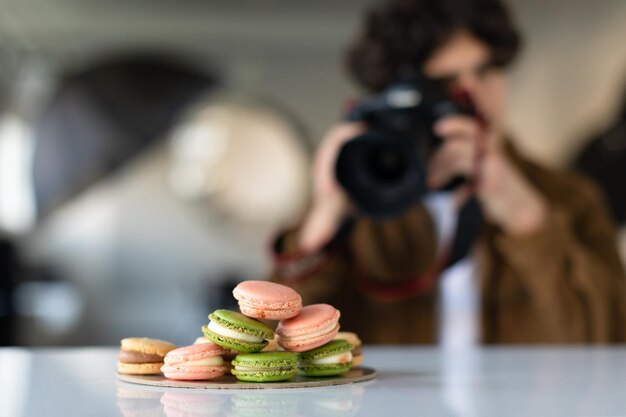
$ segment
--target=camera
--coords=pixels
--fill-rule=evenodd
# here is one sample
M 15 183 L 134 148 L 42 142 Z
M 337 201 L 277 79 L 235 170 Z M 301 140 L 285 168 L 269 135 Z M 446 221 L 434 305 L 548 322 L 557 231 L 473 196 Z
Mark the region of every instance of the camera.
M 384 219 L 399 215 L 426 194 L 426 164 L 442 141 L 433 132 L 433 125 L 439 119 L 454 114 L 475 115 L 468 95 L 461 93 L 452 94 L 442 83 L 420 76 L 398 81 L 388 86 L 385 90 L 358 103 L 347 116 L 347 120 L 366 122 L 367 131 L 347 141 L 340 149 L 335 166 L 335 177 L 362 214 L 375 219 Z M 463 178 L 456 178 L 442 189 L 449 190 L 453 189 L 463 182 Z

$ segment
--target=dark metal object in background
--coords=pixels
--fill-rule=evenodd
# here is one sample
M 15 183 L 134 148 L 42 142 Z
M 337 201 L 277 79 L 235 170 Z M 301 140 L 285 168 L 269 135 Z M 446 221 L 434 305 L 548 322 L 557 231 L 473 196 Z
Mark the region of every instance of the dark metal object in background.
M 179 58 L 155 54 L 137 54 L 99 61 L 76 73 L 68 75 L 60 81 L 58 90 L 36 124 L 35 131 L 34 180 L 36 202 L 39 216 L 45 215 L 57 206 L 70 199 L 95 182 L 110 174 L 164 136 L 184 107 L 216 84 L 216 77 L 212 74 L 184 63 Z
M 13 295 L 16 283 L 17 267 L 17 254 L 14 246 L 9 240 L 0 239 L 0 346 L 6 346 L 15 344 L 15 318 L 14 299 Z
M 618 224 L 626 224 L 626 90 L 622 107 L 617 119 L 607 130 L 594 136 L 588 141 L 586 146 L 574 161 L 574 168 L 587 175 L 597 182 L 604 194 L 614 218 Z

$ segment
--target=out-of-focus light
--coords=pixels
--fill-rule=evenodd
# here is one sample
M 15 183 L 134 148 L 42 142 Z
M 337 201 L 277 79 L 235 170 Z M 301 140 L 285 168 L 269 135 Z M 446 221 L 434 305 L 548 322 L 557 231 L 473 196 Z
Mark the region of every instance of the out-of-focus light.
M 206 171 L 212 171 L 223 157 L 228 147 L 229 132 L 226 127 L 217 125 L 197 124 L 185 124 L 175 132 L 172 138 L 170 148 L 174 160 L 185 162 L 173 166 L 169 176 L 170 187 L 182 197 L 188 199 L 197 199 L 214 193 L 219 185 L 215 178 L 206 175 Z
M 33 145 L 31 132 L 22 120 L 15 116 L 11 115 L 0 121 L 0 229 L 16 234 L 26 231 L 34 224 L 35 216 L 34 200 L 32 186 L 30 165 L 32 158 Z
M 63 333 L 69 330 L 78 322 L 84 307 L 82 299 L 78 291 L 71 283 L 65 282 L 28 282 L 17 287 L 15 295 L 15 302 L 18 315 L 35 318 L 45 331 L 58 334 Z

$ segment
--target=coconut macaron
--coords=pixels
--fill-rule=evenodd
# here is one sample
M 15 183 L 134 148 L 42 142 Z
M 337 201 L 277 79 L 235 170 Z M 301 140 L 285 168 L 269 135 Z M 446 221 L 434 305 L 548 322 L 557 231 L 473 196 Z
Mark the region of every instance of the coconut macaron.
M 120 351 L 118 355 L 118 372 L 122 374 L 139 374 L 143 375 L 160 374 L 160 369 L 164 362 L 164 358 L 169 351 L 176 349 L 176 345 L 162 340 L 143 337 L 130 337 L 121 340 L 121 344 Z
M 290 319 L 280 321 L 276 331 L 278 338 L 278 344 L 287 351 L 296 352 L 302 352 L 316 348 L 325 344 L 332 340 L 338 332 L 340 314 L 339 310 L 328 304 L 312 304 L 302 308 L 299 315 Z
M 258 319 L 275 320 L 289 319 L 298 315 L 302 307 L 302 300 L 300 295 L 294 290 L 287 286 L 267 281 L 253 280 L 242 282 L 235 287 L 233 291 L 233 295 L 238 301 L 240 310 L 244 315 Z
M 204 343 L 183 347 L 170 351 L 166 356 L 161 370 L 165 376 L 170 379 L 181 380 L 207 380 L 216 378 L 225 374 L 227 369 L 221 356 L 224 352 L 221 347 L 213 343 Z

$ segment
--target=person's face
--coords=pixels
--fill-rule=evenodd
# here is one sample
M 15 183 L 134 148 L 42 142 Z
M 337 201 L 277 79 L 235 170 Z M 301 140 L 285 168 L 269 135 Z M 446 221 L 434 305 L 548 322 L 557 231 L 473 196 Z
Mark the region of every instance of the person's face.
M 432 54 L 424 64 L 423 71 L 427 77 L 443 80 L 452 87 L 463 89 L 471 95 L 478 109 L 482 114 L 495 128 L 502 129 L 506 115 L 506 77 L 504 71 L 491 65 L 490 51 L 486 45 L 467 32 L 459 31 L 446 43 Z

